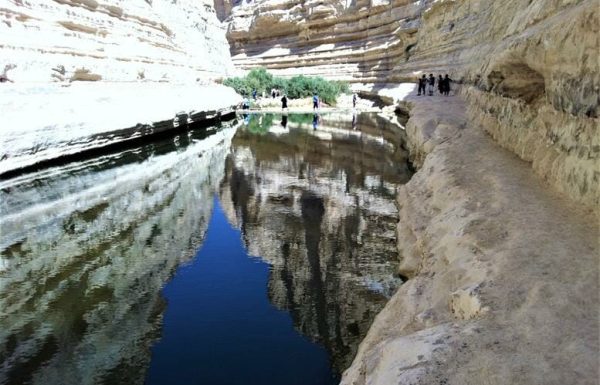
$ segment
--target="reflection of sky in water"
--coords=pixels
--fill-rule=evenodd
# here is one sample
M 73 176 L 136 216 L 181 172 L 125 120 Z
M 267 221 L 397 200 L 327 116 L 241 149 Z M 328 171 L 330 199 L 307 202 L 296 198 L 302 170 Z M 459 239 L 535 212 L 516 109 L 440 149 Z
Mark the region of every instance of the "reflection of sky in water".
M 191 263 L 179 269 L 173 280 L 166 285 L 162 293 L 168 303 L 163 322 L 162 338 L 152 349 L 152 359 L 146 384 L 192 384 L 301 385 L 335 384 L 338 380 L 332 375 L 325 349 L 311 342 L 296 331 L 289 313 L 274 308 L 265 293 L 269 276 L 269 265 L 249 256 L 241 241 L 241 232 L 230 225 L 216 198 L 213 213 L 204 242 Z
M 66 378 L 73 383 L 142 383 L 148 374 L 151 383 L 172 375 L 177 366 L 182 378 L 193 375 L 213 381 L 241 373 L 267 381 L 261 374 L 303 373 L 328 383 L 332 380 L 329 362 L 337 373 L 348 364 L 372 320 L 398 284 L 395 272 L 395 189 L 411 177 L 399 130 L 374 115 L 320 115 L 314 131 L 312 115 L 266 115 L 243 118 L 240 130 L 224 129 L 207 136 L 192 132 L 121 153 L 25 175 L 1 183 L 0 282 L 0 383 L 64 384 Z M 220 206 L 213 209 L 215 192 Z M 176 277 L 161 289 L 177 270 Z

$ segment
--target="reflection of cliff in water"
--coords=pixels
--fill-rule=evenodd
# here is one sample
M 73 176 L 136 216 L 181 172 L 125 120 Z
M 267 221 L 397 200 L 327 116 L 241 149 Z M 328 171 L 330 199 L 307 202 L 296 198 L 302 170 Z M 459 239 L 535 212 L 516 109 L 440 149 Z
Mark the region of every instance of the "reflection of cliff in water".
M 291 312 L 296 326 L 303 333 L 324 344 L 330 352 L 335 369 L 341 371 L 349 365 L 371 322 L 400 282 L 395 275 L 397 256 L 395 233 L 397 214 L 394 200 L 396 188 L 410 178 L 406 152 L 403 148 L 400 128 L 375 115 L 364 114 L 357 116 L 353 130 L 352 116 L 320 116 L 318 130 L 313 129 L 311 116 L 289 115 L 286 127 L 281 126 L 281 116 L 256 116 L 256 122 L 238 131 L 233 141 L 232 155 L 227 159 L 226 178 L 221 187 L 221 200 L 230 220 L 243 230 L 244 241 L 252 255 L 259 256 L 272 265 L 269 293 L 274 305 Z M 260 119 L 267 125 L 261 129 Z
M 164 302 L 160 297 L 160 289 L 179 264 L 191 258 L 203 238 L 212 209 L 212 195 L 223 176 L 224 164 L 234 129 L 226 128 L 208 136 L 190 131 L 172 139 L 113 155 L 5 181 L 0 184 L 0 252 L 0 384 L 34 383 L 45 384 L 142 383 L 150 357 L 150 345 L 159 333 Z

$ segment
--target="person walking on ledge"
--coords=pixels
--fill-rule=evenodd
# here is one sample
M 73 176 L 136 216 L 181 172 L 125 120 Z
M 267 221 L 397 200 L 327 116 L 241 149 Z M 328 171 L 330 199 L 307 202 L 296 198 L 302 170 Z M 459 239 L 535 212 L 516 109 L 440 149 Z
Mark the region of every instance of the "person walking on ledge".
M 437 81 L 438 85 L 438 91 L 440 95 L 443 95 L 444 91 L 443 85 L 443 79 L 441 74 L 439 74 L 438 77 Z
M 428 80 L 428 92 L 429 96 L 433 96 L 434 92 L 436 79 L 435 78 L 432 73 L 431 75 L 430 73 Z
M 356 108 L 357 98 L 357 94 L 355 93 L 353 93 L 352 101 L 353 103 L 353 108 Z
M 446 74 L 443 80 L 443 94 L 446 96 L 448 96 L 450 91 L 450 82 L 452 82 L 452 79 L 449 78 L 448 74 Z
M 426 76 L 424 73 L 421 78 L 418 78 L 418 96 L 425 95 L 426 93 L 426 85 L 427 81 Z
M 287 101 L 288 101 L 286 96 L 284 92 L 282 99 L 281 97 L 282 109 L 283 110 L 288 109 Z
M 313 96 L 313 109 L 319 109 L 319 98 L 317 93 L 315 92 Z

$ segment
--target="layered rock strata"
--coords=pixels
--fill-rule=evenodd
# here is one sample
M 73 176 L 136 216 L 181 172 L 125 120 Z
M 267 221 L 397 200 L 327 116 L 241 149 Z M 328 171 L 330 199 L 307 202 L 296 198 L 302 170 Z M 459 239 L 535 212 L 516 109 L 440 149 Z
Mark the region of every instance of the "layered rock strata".
M 343 378 L 342 385 L 413 384 L 594 384 L 597 380 L 597 365 L 600 350 L 598 329 L 599 273 L 598 224 L 593 215 L 556 193 L 548 190 L 535 176 L 527 164 L 499 146 L 467 118 L 465 102 L 459 97 L 449 98 L 442 104 L 434 98 L 409 97 L 411 116 L 406 129 L 410 147 L 419 154 L 420 169 L 410 181 L 399 190 L 397 203 L 399 207 L 398 246 L 401 257 L 400 271 L 409 277 L 375 320 L 352 365 Z
M 150 357 L 150 345 L 159 336 L 163 310 L 166 305 L 159 291 L 179 265 L 192 257 L 203 240 L 211 215 L 213 201 L 212 196 L 224 174 L 224 164 L 235 129 L 230 128 L 208 136 L 193 134 L 90 161 L 41 172 L 1 183 L 0 258 L 0 384 L 59 384 L 143 384 Z
M 0 6 L 0 58 L 0 71 L 5 68 L 8 77 L 16 82 L 31 81 L 126 81 L 140 80 L 194 82 L 223 76 L 233 69 L 223 28 L 216 16 L 212 2 L 204 0 L 155 1 L 87 0 L 3 0 Z
M 374 83 L 366 88 L 378 94 L 384 84 L 413 80 L 422 73 L 449 73 L 454 80 L 470 86 L 467 99 L 471 116 L 502 145 L 533 164 L 534 169 L 555 188 L 588 207 L 598 207 L 599 172 L 596 165 L 600 157 L 598 118 L 600 111 L 600 66 L 597 59 L 600 33 L 599 9 L 595 0 L 554 1 L 489 0 L 443 1 L 300 2 L 287 1 L 260 1 L 234 6 L 229 17 L 228 37 L 234 62 L 242 69 L 262 66 L 282 75 L 308 74 L 355 82 Z
M 294 75 L 299 74 L 324 76 L 334 79 L 371 83 L 395 79 L 395 67 L 406 60 L 405 48 L 414 43 L 420 22 L 420 15 L 431 1 L 415 2 L 400 0 L 391 2 L 353 1 L 310 1 L 306 2 L 293 0 L 271 1 L 245 3 L 232 7 L 226 39 L 230 41 L 232 57 L 236 66 L 243 69 L 259 66 L 265 67 L 279 75 Z M 217 0 L 214 4 L 221 4 L 222 0 Z
M 0 174 L 14 175 L 34 167 L 53 165 L 57 157 L 65 160 L 91 150 L 101 153 L 103 147 L 163 132 L 195 122 L 209 120 L 236 106 L 242 99 L 230 89 L 211 82 L 228 75 L 233 69 L 223 26 L 217 18 L 211 2 L 203 0 L 155 1 L 89 0 L 2 0 L 0 6 L 0 75 L 10 81 L 3 82 L 0 100 Z

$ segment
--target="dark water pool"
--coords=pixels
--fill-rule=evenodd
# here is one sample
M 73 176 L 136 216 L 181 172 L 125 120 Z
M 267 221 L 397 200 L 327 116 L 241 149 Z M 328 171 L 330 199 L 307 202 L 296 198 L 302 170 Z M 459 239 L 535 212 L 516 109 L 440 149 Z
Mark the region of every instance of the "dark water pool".
M 190 384 L 334 384 L 337 380 L 329 367 L 327 350 L 296 331 L 290 313 L 278 309 L 270 303 L 265 291 L 269 278 L 269 265 L 258 258 L 249 255 L 241 241 L 241 233 L 229 223 L 216 196 L 213 211 L 204 242 L 192 263 L 179 269 L 171 282 L 164 287 L 163 294 L 168 303 L 163 322 L 162 338 L 152 347 L 152 358 L 146 384 L 165 384 L 169 383 Z
M 386 118 L 373 114 L 333 115 L 243 115 L 235 125 L 190 132 L 144 146 L 90 160 L 49 169 L 0 182 L 0 384 L 335 384 L 353 357 L 370 324 L 400 282 L 395 272 L 397 258 L 395 244 L 396 209 L 394 202 L 396 189 L 411 176 L 401 130 Z

